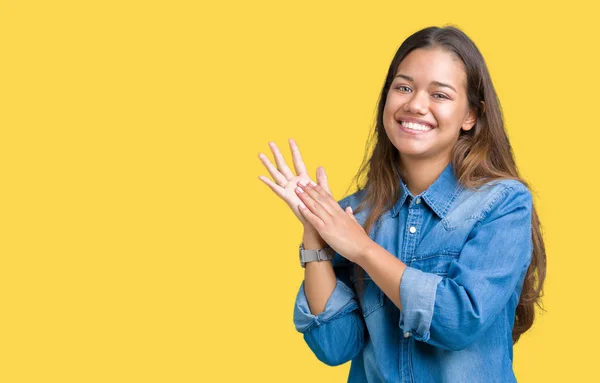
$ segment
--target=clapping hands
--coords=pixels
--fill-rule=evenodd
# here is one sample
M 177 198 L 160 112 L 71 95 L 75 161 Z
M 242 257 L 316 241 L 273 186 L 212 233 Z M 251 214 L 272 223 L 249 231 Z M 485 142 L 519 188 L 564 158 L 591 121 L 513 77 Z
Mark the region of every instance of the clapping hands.
M 259 152 L 259 158 L 270 174 L 273 180 L 261 175 L 259 179 L 265 183 L 278 196 L 288 205 L 296 216 L 304 226 L 312 229 L 312 225 L 308 222 L 304 216 L 299 210 L 299 205 L 301 202 L 295 190 L 300 181 L 310 182 L 311 180 L 308 174 L 299 149 L 297 145 L 293 139 L 289 139 L 289 144 L 292 155 L 293 164 L 296 172 L 296 176 L 286 163 L 278 147 L 274 142 L 270 142 L 269 145 L 275 159 L 276 167 L 265 154 Z M 316 174 L 317 182 L 327 193 L 331 194 L 328 183 L 327 177 L 324 168 L 318 167 Z
M 324 168 L 319 167 L 317 171 L 318 184 L 310 180 L 298 148 L 294 140 L 290 139 L 289 142 L 294 165 L 297 175 L 293 173 L 286 163 L 278 148 L 273 142 L 269 143 L 278 167 L 274 166 L 264 154 L 259 153 L 259 157 L 273 178 L 275 182 L 264 176 L 258 177 L 271 188 L 281 199 L 285 201 L 305 227 L 305 229 L 315 230 L 329 245 L 341 255 L 350 260 L 355 261 L 367 252 L 369 248 L 373 243 L 353 214 L 351 206 L 343 210 L 331 194 Z

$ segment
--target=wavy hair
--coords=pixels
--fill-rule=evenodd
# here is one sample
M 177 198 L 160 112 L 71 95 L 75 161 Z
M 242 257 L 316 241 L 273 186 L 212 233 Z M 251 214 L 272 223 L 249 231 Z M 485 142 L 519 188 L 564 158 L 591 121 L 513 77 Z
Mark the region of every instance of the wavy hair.
M 477 109 L 477 121 L 475 126 L 467 131 L 461 131 L 452 153 L 452 165 L 459 183 L 468 188 L 475 188 L 495 179 L 517 179 L 530 189 L 528 184 L 520 177 L 504 124 L 502 110 L 487 67 L 482 55 L 474 43 L 463 31 L 453 26 L 436 27 L 432 26 L 416 32 L 406 39 L 398 49 L 390 65 L 378 103 L 375 127 L 366 145 L 363 161 L 351 184 L 355 183 L 358 190 L 365 190 L 365 195 L 354 213 L 371 208 L 362 227 L 369 233 L 382 214 L 391 209 L 402 193 L 399 176 L 400 155 L 387 136 L 383 124 L 383 114 L 387 96 L 398 67 L 402 60 L 414 49 L 425 48 L 441 48 L 461 59 L 464 64 L 467 80 L 467 96 L 469 107 Z M 535 305 L 542 309 L 541 300 L 546 272 L 546 256 L 541 225 L 534 205 L 533 207 L 532 224 L 533 256 L 526 274 L 519 302 L 516 309 L 512 338 L 514 344 L 524 332 L 531 328 L 535 317 Z M 355 265 L 358 275 L 364 272 L 361 268 Z M 362 284 L 357 288 L 362 291 Z

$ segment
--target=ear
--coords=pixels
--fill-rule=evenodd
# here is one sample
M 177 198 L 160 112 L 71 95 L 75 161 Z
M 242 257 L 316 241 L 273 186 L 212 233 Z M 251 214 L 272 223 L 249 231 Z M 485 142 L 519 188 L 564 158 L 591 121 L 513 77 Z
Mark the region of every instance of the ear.
M 461 129 L 465 131 L 471 130 L 475 125 L 477 121 L 477 108 L 473 108 L 469 110 L 469 111 L 463 122 Z

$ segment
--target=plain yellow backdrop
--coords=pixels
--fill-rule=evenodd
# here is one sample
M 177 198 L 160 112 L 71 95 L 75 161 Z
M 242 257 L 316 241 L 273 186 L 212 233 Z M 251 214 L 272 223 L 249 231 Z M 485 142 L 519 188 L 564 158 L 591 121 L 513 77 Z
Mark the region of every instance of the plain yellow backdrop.
M 302 228 L 285 206 L 257 177 L 265 172 L 257 155 L 268 150 L 267 141 L 277 142 L 289 160 L 288 137 L 296 138 L 312 175 L 319 164 L 326 167 L 335 198 L 342 198 L 361 161 L 384 76 L 395 52 L 405 37 L 426 26 L 451 24 L 462 28 L 476 43 L 485 57 L 502 104 L 508 133 L 523 177 L 531 183 L 545 234 L 549 264 L 544 303 L 547 310 L 515 347 L 514 366 L 519 382 L 588 381 L 596 375 L 594 351 L 598 342 L 596 292 L 599 259 L 595 221 L 599 214 L 595 185 L 598 165 L 598 104 L 597 11 L 586 1 L 570 1 L 551 6 L 546 2 L 417 1 L 333 2 L 59 1 L 0 1 L 0 382 L 343 382 L 350 364 L 333 368 L 323 365 L 312 354 L 292 324 L 293 302 L 303 274 L 296 256 Z

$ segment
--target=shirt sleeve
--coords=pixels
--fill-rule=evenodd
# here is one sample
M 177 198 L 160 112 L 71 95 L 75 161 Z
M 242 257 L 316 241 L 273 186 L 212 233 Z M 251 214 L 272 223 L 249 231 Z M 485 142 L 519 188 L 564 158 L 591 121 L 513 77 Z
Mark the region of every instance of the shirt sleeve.
M 304 291 L 304 281 L 299 288 L 294 309 L 294 323 L 297 330 L 304 335 L 304 339 L 317 358 L 326 364 L 333 366 L 342 364 L 354 358 L 362 349 L 364 345 L 365 325 L 356 300 L 354 290 L 350 288 L 349 276 L 351 264 L 336 253 L 333 263 L 336 276 L 336 285 L 325 306 L 324 311 L 316 315 L 311 314 Z
M 449 350 L 459 350 L 465 348 L 484 333 L 507 303 L 519 284 L 523 279 L 531 260 L 533 246 L 531 221 L 532 215 L 532 198 L 528 189 L 523 185 L 505 187 L 493 201 L 490 208 L 484 210 L 484 216 L 474 227 L 458 258 L 452 261 L 445 277 L 407 267 L 401 279 L 400 294 L 402 307 L 399 325 L 404 331 L 412 333 L 416 339 Z

